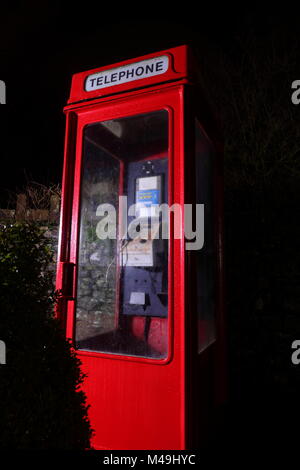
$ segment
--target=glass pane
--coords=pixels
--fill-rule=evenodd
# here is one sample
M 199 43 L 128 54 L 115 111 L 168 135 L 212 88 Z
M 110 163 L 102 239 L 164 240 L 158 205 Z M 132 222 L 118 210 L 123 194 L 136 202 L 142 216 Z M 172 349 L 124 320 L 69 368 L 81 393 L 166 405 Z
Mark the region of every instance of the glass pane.
M 200 353 L 216 339 L 215 312 L 215 265 L 214 232 L 213 203 L 213 176 L 214 154 L 212 146 L 206 137 L 197 121 L 196 120 L 195 134 L 196 140 L 195 144 L 196 172 L 196 202 L 199 204 L 204 204 L 204 244 L 201 250 L 196 252 L 197 266 L 197 300 L 198 322 L 198 352 Z
M 156 112 L 91 124 L 84 129 L 83 144 L 83 164 L 81 194 L 80 235 L 78 267 L 75 340 L 78 349 L 156 358 L 162 358 L 167 356 L 168 304 L 168 242 L 163 229 L 166 223 L 159 206 L 168 202 L 168 111 L 161 110 Z

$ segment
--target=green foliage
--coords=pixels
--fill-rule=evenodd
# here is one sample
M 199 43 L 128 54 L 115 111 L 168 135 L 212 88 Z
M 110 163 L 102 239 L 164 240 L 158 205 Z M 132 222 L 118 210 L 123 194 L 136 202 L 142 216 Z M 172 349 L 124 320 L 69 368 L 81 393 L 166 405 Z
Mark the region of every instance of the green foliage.
M 88 448 L 91 431 L 88 419 L 85 398 L 80 386 L 84 377 L 80 370 L 80 365 L 53 314 L 56 297 L 53 287 L 52 275 L 48 268 L 52 258 L 49 242 L 37 226 L 28 224 L 18 224 L 11 226 L 2 226 L 0 230 L 0 339 L 4 341 L 7 349 L 6 364 L 0 366 L 0 448 L 33 449 L 82 450 Z

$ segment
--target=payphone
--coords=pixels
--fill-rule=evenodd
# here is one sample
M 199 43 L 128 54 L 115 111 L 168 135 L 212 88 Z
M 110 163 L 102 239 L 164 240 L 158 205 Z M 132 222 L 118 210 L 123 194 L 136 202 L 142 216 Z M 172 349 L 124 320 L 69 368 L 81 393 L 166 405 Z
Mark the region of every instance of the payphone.
M 96 449 L 183 449 L 203 443 L 208 429 L 206 411 L 225 399 L 225 379 L 222 260 L 222 186 L 220 137 L 198 83 L 196 67 L 188 46 L 179 47 L 74 75 L 69 100 L 65 110 L 67 118 L 57 282 L 57 287 L 62 291 L 57 312 L 80 360 L 86 377 L 83 386 L 89 405 L 91 424 L 95 432 L 92 445 Z M 204 217 L 195 222 L 194 217 L 201 213 Z

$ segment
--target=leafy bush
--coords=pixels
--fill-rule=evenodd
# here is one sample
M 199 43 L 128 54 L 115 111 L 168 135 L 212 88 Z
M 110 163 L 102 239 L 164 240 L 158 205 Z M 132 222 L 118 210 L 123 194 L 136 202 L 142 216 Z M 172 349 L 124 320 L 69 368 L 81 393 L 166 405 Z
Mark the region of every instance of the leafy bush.
M 80 370 L 80 365 L 64 335 L 57 320 L 53 314 L 56 297 L 53 287 L 52 275 L 48 268 L 52 255 L 47 240 L 36 225 L 24 224 L 18 224 L 11 226 L 1 226 L 0 233 L 0 338 L 6 345 L 6 365 L 0 365 L 0 448 L 35 449 L 82 450 L 89 448 L 91 430 L 87 415 L 87 409 L 84 393 L 79 389 L 84 377 Z

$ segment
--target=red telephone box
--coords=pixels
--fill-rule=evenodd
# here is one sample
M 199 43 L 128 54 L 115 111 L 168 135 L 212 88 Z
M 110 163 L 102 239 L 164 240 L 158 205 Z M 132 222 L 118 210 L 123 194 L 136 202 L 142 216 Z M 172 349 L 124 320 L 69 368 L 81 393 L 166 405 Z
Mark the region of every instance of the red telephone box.
M 90 407 L 90 420 L 95 433 L 92 444 L 94 449 L 187 449 L 202 444 L 209 433 L 211 411 L 225 398 L 225 378 L 222 261 L 222 189 L 220 140 L 216 126 L 202 94 L 197 77 L 197 68 L 187 45 L 73 75 L 70 98 L 66 107 L 66 132 L 57 287 L 63 292 L 57 310 L 80 360 L 86 377 L 84 387 Z

